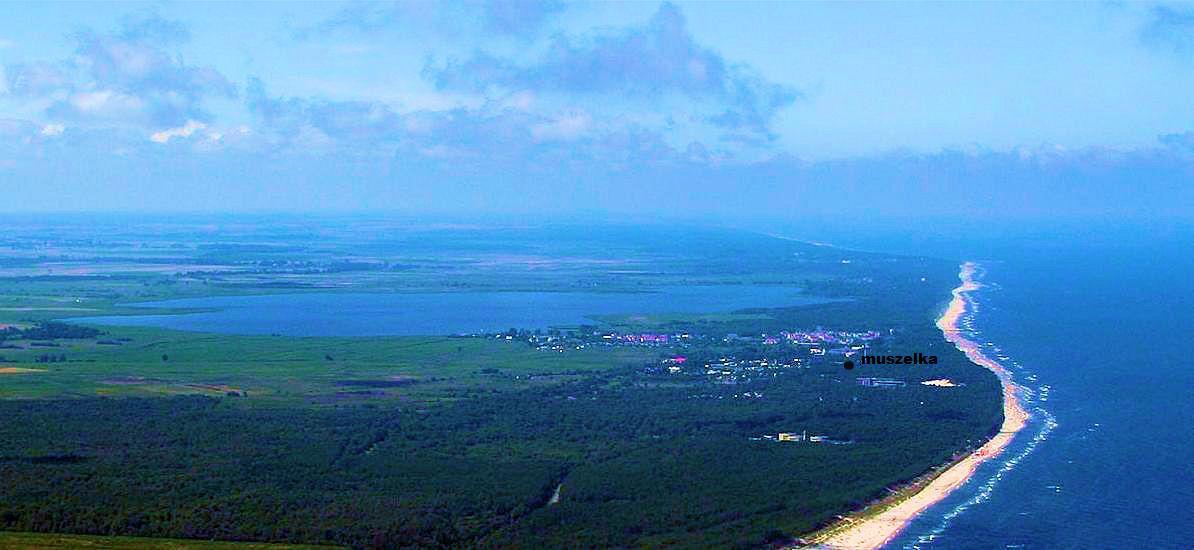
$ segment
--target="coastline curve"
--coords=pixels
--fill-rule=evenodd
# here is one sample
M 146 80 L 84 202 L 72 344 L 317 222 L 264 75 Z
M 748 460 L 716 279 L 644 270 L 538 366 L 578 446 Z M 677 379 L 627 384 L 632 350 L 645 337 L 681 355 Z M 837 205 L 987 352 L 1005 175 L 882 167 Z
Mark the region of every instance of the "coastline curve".
M 979 465 L 1001 454 L 1013 440 L 1016 434 L 1027 425 L 1029 415 L 1020 402 L 1019 389 L 1008 370 L 998 362 L 984 354 L 980 344 L 969 339 L 959 325 L 964 315 L 973 309 L 973 302 L 969 294 L 983 287 L 974 277 L 980 266 L 974 262 L 965 262 L 960 267 L 959 277 L 961 284 L 952 291 L 952 300 L 935 323 L 946 339 L 966 355 L 970 361 L 995 373 L 1001 381 L 1004 418 L 999 431 L 979 448 L 942 470 L 921 488 L 892 504 L 884 504 L 883 510 L 865 510 L 851 517 L 843 517 L 841 521 L 823 530 L 812 538 L 813 547 L 835 549 L 873 549 L 883 547 L 903 531 L 914 518 L 949 495 L 972 477 Z

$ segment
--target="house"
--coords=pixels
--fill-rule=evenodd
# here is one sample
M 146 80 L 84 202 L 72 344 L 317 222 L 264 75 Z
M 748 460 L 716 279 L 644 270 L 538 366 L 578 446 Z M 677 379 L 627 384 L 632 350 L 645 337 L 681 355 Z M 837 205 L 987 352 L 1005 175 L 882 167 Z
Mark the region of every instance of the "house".
M 787 432 L 782 432 L 777 434 L 777 441 L 791 441 L 795 442 L 808 440 L 807 431 L 801 433 Z
M 887 388 L 898 387 L 902 387 L 906 386 L 905 380 L 891 378 L 869 377 L 861 377 L 857 379 L 858 385 L 868 387 L 883 387 Z

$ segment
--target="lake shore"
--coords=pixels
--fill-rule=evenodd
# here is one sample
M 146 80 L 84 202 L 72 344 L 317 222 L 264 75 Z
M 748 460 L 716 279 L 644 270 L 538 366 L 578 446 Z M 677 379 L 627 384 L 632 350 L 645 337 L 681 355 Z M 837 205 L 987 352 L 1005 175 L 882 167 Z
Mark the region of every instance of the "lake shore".
M 845 518 L 810 538 L 814 545 L 827 548 L 869 549 L 882 547 L 900 533 L 911 520 L 930 506 L 940 501 L 966 482 L 974 473 L 980 464 L 1000 454 L 1027 423 L 1028 414 L 1021 405 L 1018 396 L 1018 388 L 1006 368 L 983 353 L 980 343 L 969 340 L 959 326 L 964 314 L 973 308 L 968 294 L 982 287 L 974 278 L 978 265 L 972 262 L 961 265 L 959 276 L 961 284 L 952 291 L 953 298 L 936 323 L 947 340 L 952 343 L 974 363 L 993 371 L 1000 379 L 1002 387 L 1004 419 L 999 432 L 978 449 L 953 463 L 923 485 L 915 484 L 896 498 L 884 500 L 853 516 Z

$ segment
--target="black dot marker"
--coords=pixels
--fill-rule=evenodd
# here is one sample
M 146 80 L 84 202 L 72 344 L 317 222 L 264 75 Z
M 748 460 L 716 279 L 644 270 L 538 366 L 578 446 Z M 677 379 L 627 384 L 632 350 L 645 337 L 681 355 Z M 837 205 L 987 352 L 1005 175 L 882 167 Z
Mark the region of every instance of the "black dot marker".
M 848 360 L 844 361 L 843 365 L 846 370 L 852 370 L 854 367 L 854 362 L 851 360 Z

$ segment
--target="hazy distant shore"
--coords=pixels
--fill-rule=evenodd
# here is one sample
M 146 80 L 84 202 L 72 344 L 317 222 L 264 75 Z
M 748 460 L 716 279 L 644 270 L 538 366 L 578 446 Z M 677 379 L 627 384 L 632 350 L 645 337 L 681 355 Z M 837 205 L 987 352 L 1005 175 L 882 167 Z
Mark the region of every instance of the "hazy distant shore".
M 977 450 L 952 464 L 918 490 L 912 490 L 893 501 L 884 501 L 843 520 L 815 535 L 812 540 L 815 544 L 830 548 L 869 549 L 882 547 L 900 533 L 911 520 L 930 506 L 942 500 L 969 479 L 981 463 L 1000 454 L 1027 422 L 1028 415 L 1021 405 L 1018 396 L 1018 390 L 1008 371 L 1000 364 L 983 353 L 980 344 L 969 340 L 959 327 L 962 317 L 971 307 L 969 293 L 982 287 L 974 278 L 978 265 L 971 261 L 961 265 L 959 276 L 962 284 L 952 291 L 953 299 L 936 323 L 944 336 L 976 364 L 992 370 L 1000 379 L 1002 387 L 1004 419 L 999 432 Z

